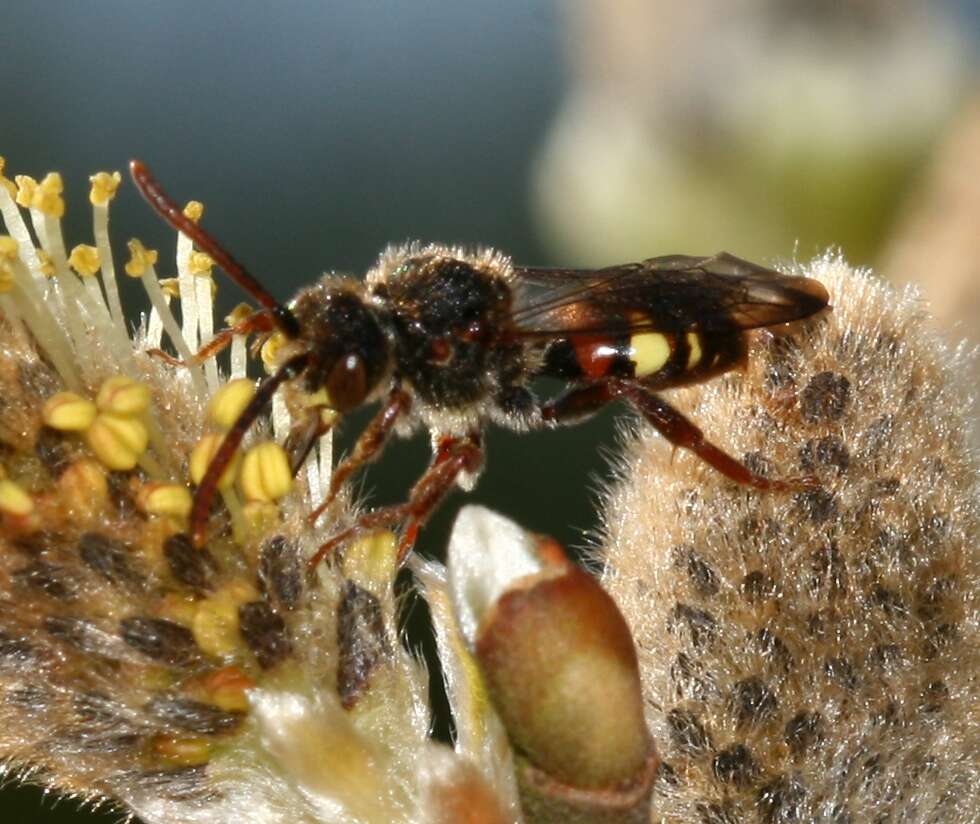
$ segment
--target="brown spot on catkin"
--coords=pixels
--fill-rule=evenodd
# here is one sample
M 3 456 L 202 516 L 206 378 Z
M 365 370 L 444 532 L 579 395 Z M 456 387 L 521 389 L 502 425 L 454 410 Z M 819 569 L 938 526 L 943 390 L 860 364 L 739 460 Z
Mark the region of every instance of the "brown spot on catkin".
M 679 750 L 685 754 L 696 755 L 711 749 L 712 743 L 710 735 L 705 729 L 695 713 L 675 708 L 668 713 L 667 720 L 671 743 Z
M 850 398 L 850 381 L 845 377 L 826 370 L 813 376 L 801 393 L 800 408 L 803 419 L 810 423 L 824 423 L 838 420 L 843 416 Z
M 734 785 L 741 788 L 750 785 L 756 778 L 759 771 L 758 764 L 747 747 L 741 743 L 728 746 L 717 754 L 712 762 L 712 771 L 715 777 L 722 783 Z
M 109 536 L 94 532 L 89 532 L 82 535 L 78 543 L 78 551 L 85 564 L 91 569 L 112 584 L 126 584 L 132 586 L 142 585 L 143 577 L 135 568 L 132 549 L 124 543 Z
M 347 581 L 337 608 L 338 673 L 338 691 L 343 707 L 350 709 L 368 686 L 372 673 L 391 653 L 380 604 L 376 596 L 351 581 Z
M 184 533 L 178 533 L 166 539 L 163 546 L 163 552 L 171 573 L 176 580 L 196 590 L 208 590 L 212 588 L 216 563 L 209 550 L 205 547 L 198 549 L 192 543 L 189 536 Z
M 132 616 L 122 620 L 120 624 L 120 634 L 124 642 L 156 662 L 180 666 L 188 663 L 200 653 L 191 630 L 174 622 L 164 619 L 140 616 Z
M 283 536 L 277 535 L 264 542 L 261 549 L 258 572 L 259 584 L 273 602 L 288 610 L 294 609 L 298 606 L 302 592 L 302 584 L 301 567 L 297 548 Z
M 207 735 L 216 735 L 232 731 L 244 721 L 245 714 L 237 711 L 225 711 L 213 705 L 179 696 L 161 695 L 151 699 L 144 708 L 150 716 L 161 723 L 184 731 Z
M 253 601 L 239 606 L 239 632 L 263 669 L 271 668 L 288 657 L 292 651 L 292 644 L 284 621 L 266 601 Z

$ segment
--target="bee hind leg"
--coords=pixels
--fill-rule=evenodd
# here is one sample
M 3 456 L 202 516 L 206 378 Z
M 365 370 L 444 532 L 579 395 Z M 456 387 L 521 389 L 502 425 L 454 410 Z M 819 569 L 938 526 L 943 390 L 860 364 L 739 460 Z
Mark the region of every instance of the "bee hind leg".
M 690 451 L 715 470 L 738 484 L 771 491 L 796 491 L 814 488 L 819 485 L 815 478 L 808 477 L 780 480 L 762 476 L 706 439 L 702 430 L 666 401 L 643 384 L 621 381 L 611 388 L 615 393 L 629 400 L 636 409 L 657 431 L 673 445 Z

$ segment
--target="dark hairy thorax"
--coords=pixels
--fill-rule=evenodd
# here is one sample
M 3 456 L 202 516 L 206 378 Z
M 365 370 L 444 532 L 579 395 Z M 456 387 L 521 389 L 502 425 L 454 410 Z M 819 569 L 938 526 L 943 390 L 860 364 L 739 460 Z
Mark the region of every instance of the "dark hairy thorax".
M 441 256 L 419 256 L 406 260 L 386 282 L 375 287 L 375 294 L 385 300 L 390 312 L 389 320 L 394 329 L 396 373 L 411 384 L 421 400 L 429 405 L 446 408 L 460 407 L 483 398 L 491 388 L 487 383 L 497 379 L 504 344 L 501 337 L 509 327 L 511 293 L 509 285 L 499 274 L 478 268 L 465 261 Z

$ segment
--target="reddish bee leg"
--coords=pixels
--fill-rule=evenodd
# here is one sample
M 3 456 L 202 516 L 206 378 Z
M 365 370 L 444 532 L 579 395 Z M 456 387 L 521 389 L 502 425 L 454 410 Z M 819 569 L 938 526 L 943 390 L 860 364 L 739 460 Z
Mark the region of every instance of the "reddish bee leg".
M 367 513 L 360 518 L 355 525 L 341 532 L 322 545 L 307 563 L 312 570 L 334 550 L 359 535 L 404 521 L 405 529 L 399 544 L 397 560 L 399 566 L 413 547 L 420 528 L 453 487 L 460 474 L 464 472 L 476 473 L 482 467 L 483 454 L 479 435 L 474 433 L 462 439 L 446 438 L 440 443 L 436 455 L 425 473 L 413 487 L 408 501 L 399 505 L 381 508 Z
M 391 391 L 382 407 L 359 436 L 350 455 L 346 457 L 332 472 L 330 486 L 324 500 L 307 518 L 308 523 L 313 525 L 334 500 L 344 482 L 361 467 L 377 458 L 383 451 L 398 419 L 404 415 L 411 407 L 411 397 L 399 388 Z
M 572 423 L 580 419 L 588 417 L 616 398 L 617 394 L 612 391 L 608 383 L 597 383 L 583 387 L 572 389 L 554 400 L 541 406 L 541 418 L 547 422 L 562 423 Z
M 248 430 L 257 417 L 262 414 L 280 385 L 301 373 L 309 361 L 309 356 L 305 353 L 294 357 L 281 366 L 276 373 L 268 377 L 260 384 L 251 400 L 241 413 L 218 447 L 195 493 L 190 519 L 191 537 L 195 546 L 200 547 L 205 544 L 207 523 L 219 479 L 229 464 Z
M 815 479 L 807 478 L 781 480 L 769 479 L 753 472 L 741 462 L 706 440 L 702 431 L 686 417 L 660 397 L 641 384 L 617 382 L 613 384 L 613 391 L 629 399 L 637 409 L 656 430 L 673 445 L 689 450 L 707 464 L 726 477 L 737 483 L 760 489 L 781 491 L 806 489 L 819 485 Z
M 251 334 L 257 332 L 267 333 L 275 331 L 276 326 L 270 314 L 265 310 L 259 310 L 234 326 L 220 331 L 188 361 L 180 360 L 157 348 L 147 350 L 148 354 L 162 359 L 172 366 L 194 366 L 202 364 L 211 358 L 216 356 L 231 343 L 235 336 Z

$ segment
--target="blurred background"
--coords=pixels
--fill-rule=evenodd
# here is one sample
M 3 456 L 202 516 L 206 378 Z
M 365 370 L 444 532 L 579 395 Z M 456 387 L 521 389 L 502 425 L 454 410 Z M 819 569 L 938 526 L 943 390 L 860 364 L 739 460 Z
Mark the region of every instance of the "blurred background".
M 60 170 L 66 182 L 68 242 L 90 242 L 88 175 L 102 169 L 123 169 L 131 156 L 145 160 L 178 200 L 203 200 L 206 224 L 282 300 L 327 269 L 362 274 L 387 243 L 415 239 L 497 246 L 525 264 L 603 265 L 668 253 L 708 254 L 723 249 L 768 264 L 807 259 L 831 246 L 898 282 L 919 281 L 945 329 L 980 344 L 980 6 L 974 1 L 856 0 L 820 3 L 780 0 L 668 3 L 651 0 L 461 3 L 452 0 L 262 3 L 258 2 L 98 3 L 5 3 L 0 66 L 0 148 L 10 176 Z M 522 437 L 490 432 L 488 468 L 474 494 L 454 496 L 423 533 L 419 551 L 440 556 L 454 515 L 463 500 L 480 501 L 572 546 L 582 546 L 597 523 L 594 493 L 608 473 L 618 411 L 610 410 L 580 427 Z M 427 460 L 428 443 L 423 437 L 394 444 L 363 486 L 376 504 L 400 500 Z M 126 184 L 113 208 L 113 235 L 122 255 L 126 239 L 137 235 L 172 261 L 173 237 Z M 19 787 L 0 793 L 0 820 L 12 822 L 113 820 Z M 221 307 L 230 310 L 243 296 L 219 275 Z M 338 443 L 345 448 L 367 417 L 351 418 Z M 143 296 L 133 289 L 130 306 L 144 307 Z

